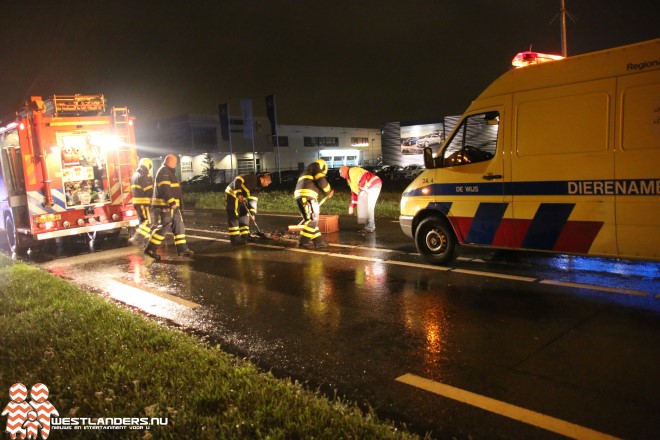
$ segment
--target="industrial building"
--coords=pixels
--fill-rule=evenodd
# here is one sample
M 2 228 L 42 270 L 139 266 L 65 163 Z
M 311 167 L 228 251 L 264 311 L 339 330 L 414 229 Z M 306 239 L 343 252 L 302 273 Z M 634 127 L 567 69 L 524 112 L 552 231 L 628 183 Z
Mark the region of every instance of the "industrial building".
M 301 170 L 308 164 L 319 158 L 325 159 L 331 169 L 343 166 L 367 166 L 377 164 L 381 159 L 381 130 L 377 128 L 361 128 L 289 125 L 277 124 L 277 137 L 272 135 L 271 123 L 267 117 L 253 117 L 251 127 L 244 125 L 244 117 L 230 116 L 228 133 L 223 133 L 218 115 L 204 115 L 188 114 L 158 121 L 146 127 L 137 125 L 136 133 L 140 155 L 152 158 L 158 165 L 160 157 L 171 153 L 179 156 L 180 177 L 182 181 L 203 174 L 207 153 L 211 157 L 218 172 L 216 181 L 229 181 L 234 175 L 253 171 L 274 173 L 278 171 Z

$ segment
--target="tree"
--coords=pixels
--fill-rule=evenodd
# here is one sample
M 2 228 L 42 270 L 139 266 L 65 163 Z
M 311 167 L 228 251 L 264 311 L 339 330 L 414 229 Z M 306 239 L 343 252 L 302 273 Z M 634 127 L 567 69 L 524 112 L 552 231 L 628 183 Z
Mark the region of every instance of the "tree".
M 219 170 L 215 168 L 214 161 L 210 153 L 207 153 L 204 158 L 203 163 L 204 166 L 203 171 L 203 175 L 207 178 L 210 183 L 215 183 L 216 174 L 217 176 Z

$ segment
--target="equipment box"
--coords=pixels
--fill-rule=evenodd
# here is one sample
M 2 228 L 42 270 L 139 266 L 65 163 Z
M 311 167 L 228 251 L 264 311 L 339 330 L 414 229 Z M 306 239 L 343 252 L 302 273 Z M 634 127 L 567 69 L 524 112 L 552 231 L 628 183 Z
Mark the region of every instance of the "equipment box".
M 320 232 L 325 233 L 331 233 L 339 231 L 338 222 L 338 215 L 320 215 L 318 225 Z

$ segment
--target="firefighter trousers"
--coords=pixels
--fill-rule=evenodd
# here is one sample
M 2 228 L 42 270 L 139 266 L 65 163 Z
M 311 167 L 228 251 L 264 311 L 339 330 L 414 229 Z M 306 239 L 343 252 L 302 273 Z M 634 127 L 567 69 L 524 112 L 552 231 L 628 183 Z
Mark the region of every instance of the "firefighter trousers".
M 320 211 L 320 207 L 318 202 L 316 199 L 307 197 L 300 197 L 296 199 L 299 210 L 303 218 L 303 228 L 300 232 L 300 236 L 299 243 L 302 245 L 310 242 L 311 240 L 315 245 L 322 242 L 322 236 L 318 226 Z
M 239 202 L 239 200 L 231 195 L 226 195 L 226 207 L 228 222 L 228 229 L 231 242 L 235 244 L 248 239 L 249 233 L 250 233 L 249 224 L 250 219 L 249 218 L 248 211 L 244 203 Z
M 159 246 L 160 246 L 165 239 L 166 234 L 171 233 L 173 234 L 176 247 L 177 253 L 180 254 L 188 250 L 185 233 L 185 227 L 181 213 L 179 208 L 172 209 L 168 208 L 162 208 L 158 210 L 161 218 L 161 223 L 159 227 L 153 231 L 151 238 L 147 246 L 146 250 L 153 251 Z
M 136 209 L 139 220 L 139 224 L 137 228 L 133 237 L 137 238 L 139 235 L 145 239 L 149 239 L 153 225 L 152 214 L 152 209 L 150 205 L 140 204 L 134 204 L 134 208 Z

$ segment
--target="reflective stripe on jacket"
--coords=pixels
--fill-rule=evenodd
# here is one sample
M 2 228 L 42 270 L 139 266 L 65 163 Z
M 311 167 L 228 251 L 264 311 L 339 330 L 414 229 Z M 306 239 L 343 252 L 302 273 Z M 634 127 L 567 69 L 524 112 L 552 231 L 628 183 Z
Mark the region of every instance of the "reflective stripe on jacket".
M 263 187 L 261 185 L 261 180 L 257 174 L 253 173 L 247 173 L 236 177 L 225 189 L 225 193 L 229 196 L 236 198 L 240 195 L 244 195 L 250 211 L 255 215 L 257 210 L 258 195 Z
M 153 179 L 149 174 L 148 169 L 144 166 L 140 166 L 132 176 L 131 179 L 131 191 L 133 204 L 144 205 L 148 205 L 152 203 L 153 187 Z
M 159 169 L 156 174 L 152 203 L 155 206 L 166 207 L 181 206 L 181 190 L 179 182 L 174 170 L 163 164 Z
M 294 195 L 295 198 L 305 197 L 317 199 L 319 192 L 327 193 L 331 191 L 331 187 L 326 178 L 327 172 L 327 168 L 324 161 L 316 161 L 307 166 L 298 179 L 295 190 Z

